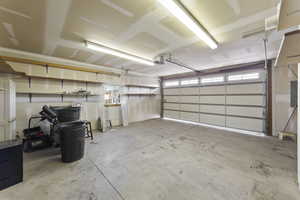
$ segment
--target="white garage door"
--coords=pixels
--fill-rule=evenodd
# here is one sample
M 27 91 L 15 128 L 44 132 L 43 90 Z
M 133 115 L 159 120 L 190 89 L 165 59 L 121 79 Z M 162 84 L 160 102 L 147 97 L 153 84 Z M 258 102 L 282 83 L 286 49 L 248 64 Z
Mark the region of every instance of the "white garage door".
M 265 109 L 266 99 L 265 84 L 266 76 L 265 72 L 262 68 L 261 70 L 242 71 L 238 72 L 222 74 L 216 74 L 208 76 L 196 77 L 178 80 L 168 80 L 164 81 L 164 87 L 163 91 L 164 99 L 163 107 L 164 111 L 164 117 L 168 118 L 214 125 L 258 132 L 265 132 Z

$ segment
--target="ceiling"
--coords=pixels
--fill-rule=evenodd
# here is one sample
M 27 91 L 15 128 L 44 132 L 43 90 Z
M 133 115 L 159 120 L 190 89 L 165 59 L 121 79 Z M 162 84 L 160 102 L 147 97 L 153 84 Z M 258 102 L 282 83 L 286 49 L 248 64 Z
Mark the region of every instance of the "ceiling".
M 172 16 L 155 0 L 145 0 L 141 1 L 127 0 L 67 0 L 61 1 L 45 0 L 0 0 L 0 46 L 30 52 L 69 59 L 92 64 L 109 66 L 114 68 L 125 69 L 146 74 L 156 76 L 168 75 L 176 73 L 187 72 L 184 68 L 169 64 L 165 65 L 145 66 L 115 57 L 103 54 L 88 49 L 83 45 L 84 40 L 94 41 L 144 57 L 151 59 L 162 53 L 170 53 L 184 63 L 194 67 L 199 70 L 260 60 L 264 59 L 263 37 L 265 33 L 255 34 L 249 37 L 244 37 L 253 33 L 259 33 L 264 29 L 265 19 L 276 15 L 278 0 L 180 0 L 188 10 L 200 21 L 219 43 L 219 49 L 211 50 L 183 25 Z M 268 56 L 273 58 L 277 54 L 282 36 L 280 32 L 268 33 Z

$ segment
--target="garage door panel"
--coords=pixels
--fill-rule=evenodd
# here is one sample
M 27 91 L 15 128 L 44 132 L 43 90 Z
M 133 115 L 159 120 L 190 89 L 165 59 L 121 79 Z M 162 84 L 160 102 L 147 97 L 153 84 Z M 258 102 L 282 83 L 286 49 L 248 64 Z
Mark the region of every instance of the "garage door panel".
M 227 93 L 230 94 L 247 94 L 260 93 L 264 93 L 265 88 L 264 84 L 260 83 L 258 84 L 250 84 L 232 85 L 228 85 L 227 88 Z
M 200 108 L 200 112 L 209 113 L 225 114 L 225 106 L 217 106 L 213 105 L 215 106 L 209 105 L 201 105 Z
M 226 123 L 227 127 L 233 128 L 242 129 L 253 131 L 262 132 L 264 131 L 264 120 L 256 119 L 243 118 L 233 117 L 227 117 Z
M 208 86 L 204 87 L 201 87 L 200 90 L 200 94 L 225 94 L 225 86 Z
M 203 123 L 215 125 L 221 126 L 225 126 L 225 116 L 217 115 L 201 114 L 200 115 L 200 122 Z
M 193 113 L 185 112 L 181 112 L 180 115 L 180 119 L 186 121 L 199 122 L 199 113 Z
M 180 110 L 184 111 L 188 111 L 199 112 L 199 105 L 191 104 L 181 104 L 180 106 Z
M 265 89 L 266 83 L 262 81 L 265 80 L 265 74 L 263 69 L 260 71 L 254 70 L 261 75 L 259 79 L 255 79 L 255 76 L 248 76 L 248 74 L 253 72 L 253 70 L 234 71 L 226 74 L 215 74 L 212 76 L 224 76 L 224 82 L 214 82 L 207 84 L 200 83 L 200 85 L 186 85 L 183 87 L 164 88 L 165 116 L 170 118 L 207 124 L 224 127 L 260 132 L 265 132 L 265 108 L 266 93 Z M 229 78 L 231 74 L 240 75 L 235 77 Z M 178 105 L 174 105 L 175 101 Z
M 263 106 L 264 104 L 264 96 L 260 95 L 262 96 L 227 96 L 226 99 L 227 104 L 236 105 L 252 105 Z
M 180 88 L 180 94 L 183 95 L 199 95 L 199 87 L 192 87 L 188 88 Z
M 199 96 L 180 96 L 179 101 L 179 102 L 184 103 L 199 103 Z
M 200 103 L 209 104 L 225 104 L 225 96 L 200 96 Z
M 180 94 L 180 90 L 177 88 L 171 88 L 167 89 L 164 89 L 164 94 L 167 95 L 176 95 Z
M 164 113 L 164 117 L 169 118 L 176 119 L 180 119 L 180 112 L 178 111 L 173 111 L 165 110 Z
M 229 106 L 225 109 L 227 109 L 227 114 L 230 115 L 246 116 L 253 117 L 263 118 L 264 116 L 264 108 L 256 107 L 241 107 L 233 106 Z
M 164 100 L 167 102 L 179 102 L 179 96 L 164 96 Z
M 166 109 L 179 110 L 180 106 L 180 104 L 176 104 L 166 103 L 164 105 L 165 110 Z

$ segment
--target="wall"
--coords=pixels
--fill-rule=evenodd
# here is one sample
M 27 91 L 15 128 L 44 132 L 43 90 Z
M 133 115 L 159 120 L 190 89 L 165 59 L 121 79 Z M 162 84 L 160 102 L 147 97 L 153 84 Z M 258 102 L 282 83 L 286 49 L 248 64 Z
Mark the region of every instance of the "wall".
M 160 103 L 161 101 L 160 92 L 159 88 L 155 87 L 156 86 L 150 87 L 152 86 L 148 87 L 147 86 L 143 87 L 141 86 L 137 87 L 133 85 L 129 85 L 125 87 L 124 87 L 122 92 L 121 103 L 127 105 L 127 111 L 128 109 L 127 117 L 128 123 L 136 122 L 154 118 L 159 118 L 160 116 Z M 158 86 L 158 80 L 156 79 L 152 80 L 153 83 L 151 84 L 151 80 L 148 80 L 144 78 L 140 78 L 139 82 L 148 82 L 148 85 L 155 85 Z
M 290 81 L 295 80 L 297 80 L 296 76 L 289 70 L 287 66 L 279 66 L 273 68 L 273 72 L 272 76 L 273 80 L 273 85 L 272 89 L 273 95 L 273 135 L 277 136 L 280 131 L 283 131 L 284 127 L 287 122 L 289 117 L 294 109 L 290 106 Z M 287 131 L 296 133 L 297 131 L 297 113 L 291 120 L 288 127 Z M 297 65 L 291 65 L 290 68 L 297 74 L 298 74 Z
M 128 121 L 129 123 L 146 120 L 148 119 L 159 118 L 160 116 L 160 98 L 157 96 L 129 96 L 128 99 Z
M 28 94 L 17 94 L 16 113 L 16 129 L 19 136 L 23 135 L 22 130 L 28 127 L 28 121 L 31 116 L 37 114 L 41 111 L 42 106 L 46 105 L 50 106 L 66 106 L 79 103 L 81 104 L 81 119 L 91 121 L 93 129 L 97 129 L 98 125 L 98 118 L 104 119 L 104 101 L 103 96 L 82 97 L 68 96 L 64 96 L 63 101 L 60 95 L 32 95 L 31 102 Z M 33 120 L 32 126 L 37 125 L 38 120 Z
M 128 86 L 136 85 L 140 88 L 145 87 L 158 87 L 158 78 L 154 77 L 135 75 L 125 73 L 120 76 L 115 74 L 103 74 L 92 72 L 87 72 L 77 71 L 73 69 L 63 69 L 33 64 L 27 64 L 15 62 L 6 62 L 12 68 L 15 73 L 13 80 L 16 84 L 17 99 L 16 108 L 16 129 L 19 136 L 23 135 L 22 130 L 28 127 L 28 121 L 31 116 L 39 113 L 43 105 L 64 106 L 78 103 L 82 104 L 81 119 L 91 121 L 93 130 L 98 127 L 98 119 L 100 116 L 105 128 L 105 117 L 106 113 L 104 105 L 104 85 L 118 85 L 125 89 Z M 159 117 L 160 109 L 160 99 L 156 96 L 125 96 L 126 101 L 122 101 L 129 110 L 127 120 L 131 122 L 146 120 L 155 117 Z M 122 122 L 120 107 L 112 110 L 110 118 L 113 118 L 113 125 L 120 125 Z M 85 90 L 89 91 L 91 95 L 82 97 L 71 94 L 79 90 Z M 37 123 L 37 121 L 32 123 Z
M 108 108 L 112 110 L 108 116 L 106 116 L 106 112 L 107 108 L 104 107 L 104 84 L 98 83 L 90 83 L 79 81 L 53 79 L 19 76 L 13 79 L 16 83 L 17 99 L 16 107 L 17 117 L 17 133 L 19 136 L 23 136 L 22 130 L 28 127 L 28 121 L 31 116 L 40 112 L 43 105 L 62 106 L 71 105 L 79 102 L 82 106 L 81 117 L 82 120 L 88 120 L 92 122 L 92 129 L 98 129 L 98 118 L 101 117 L 102 122 L 102 126 L 106 126 L 105 124 L 106 118 L 112 119 L 113 126 L 117 126 L 122 124 L 122 119 L 120 109 L 120 107 Z M 159 117 L 160 109 L 159 110 L 160 100 L 158 96 L 123 96 L 127 100 L 123 101 L 128 109 L 128 121 L 131 122 L 141 121 L 156 117 Z M 129 82 L 133 84 L 148 78 L 147 82 L 148 85 L 158 85 L 158 79 L 156 78 L 135 77 L 131 80 L 130 76 L 126 76 L 125 80 L 125 84 Z M 82 97 L 80 96 L 69 95 L 70 92 L 79 90 L 82 89 L 90 91 L 93 96 Z M 144 88 L 140 86 L 132 90 L 132 86 L 129 92 L 145 92 Z M 37 125 L 37 120 L 33 121 L 33 125 Z M 148 91 L 151 89 L 145 89 Z M 128 88 L 124 86 L 123 88 Z

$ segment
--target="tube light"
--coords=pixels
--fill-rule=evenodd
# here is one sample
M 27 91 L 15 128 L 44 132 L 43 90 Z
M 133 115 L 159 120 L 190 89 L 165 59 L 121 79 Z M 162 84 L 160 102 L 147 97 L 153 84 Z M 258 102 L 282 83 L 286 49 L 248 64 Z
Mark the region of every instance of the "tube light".
M 165 7 L 180 21 L 186 26 L 212 49 L 216 49 L 218 46 L 217 42 L 215 41 L 212 37 L 194 18 L 181 4 L 181 3 L 176 0 L 157 0 Z
M 98 44 L 92 42 L 86 41 L 86 47 L 90 49 L 115 56 L 125 59 L 137 62 L 141 64 L 143 64 L 153 66 L 154 64 L 154 62 L 150 60 L 133 55 L 130 54 L 125 52 L 122 52 L 118 50 L 113 49 L 109 47 L 108 47 Z

